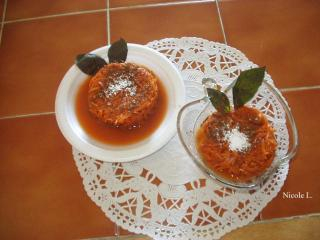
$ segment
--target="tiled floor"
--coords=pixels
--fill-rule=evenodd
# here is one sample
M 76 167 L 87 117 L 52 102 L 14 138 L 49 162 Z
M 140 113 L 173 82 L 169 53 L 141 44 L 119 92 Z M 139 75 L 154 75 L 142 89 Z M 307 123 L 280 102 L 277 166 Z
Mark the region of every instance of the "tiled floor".
M 5 3 L 5 1 L 1 1 L 0 4 L 0 20 L 2 23 L 3 19 L 2 21 L 4 9 L 5 5 L 4 7 Z
M 107 40 L 106 29 L 106 13 L 93 13 L 89 14 L 76 15 L 12 23 L 4 25 L 0 56 L 0 116 L 4 116 L 42 112 L 53 111 L 54 107 L 54 100 L 57 88 L 64 74 L 74 61 L 74 56 L 80 53 L 87 52 L 99 46 L 105 45 Z
M 223 38 L 220 28 L 218 15 L 214 3 L 210 2 L 208 3 L 166 6 L 164 7 L 153 7 L 133 9 L 111 11 L 110 18 L 111 40 L 113 41 L 123 37 L 129 41 L 146 44 L 145 43 L 153 40 L 171 37 L 196 36 L 211 40 L 222 42 Z M 131 27 L 127 27 L 129 22 Z M 153 22 L 149 20 L 153 18 Z M 126 32 L 122 30 L 126 28 Z M 154 16 L 158 16 L 155 19 Z
M 2 190 L 0 197 L 0 239 L 84 238 L 114 235 L 114 225 L 90 199 L 83 190 L 81 179 L 76 169 L 71 153 L 71 147 L 59 132 L 54 115 L 54 99 L 59 82 L 66 71 L 73 62 L 76 54 L 88 51 L 107 44 L 109 38 L 113 40 L 123 37 L 129 41 L 144 44 L 152 40 L 170 37 L 195 36 L 205 38 L 213 41 L 224 42 L 224 29 L 228 44 L 237 48 L 243 52 L 253 61 L 261 65 L 266 65 L 277 86 L 283 89 L 297 123 L 301 142 L 298 154 L 291 164 L 289 174 L 281 193 L 262 211 L 262 218 L 267 219 L 320 212 L 320 183 L 318 179 L 320 172 L 319 128 L 320 116 L 317 106 L 320 101 L 320 71 L 317 63 L 320 56 L 320 33 L 316 27 L 320 19 L 320 1 L 288 0 L 276 0 L 272 1 L 248 0 L 220 1 L 219 4 L 224 28 L 221 28 L 216 2 L 211 1 L 143 0 L 127 1 L 107 0 L 83 1 L 62 1 L 0 0 L 0 21 L 4 17 L 0 49 L 0 150 L 1 158 L 0 179 Z M 301 193 L 309 192 L 311 199 L 284 199 L 282 192 Z M 111 8 L 108 15 L 106 9 L 109 4 Z
M 320 54 L 320 31 L 314 26 L 319 20 L 320 1 L 286 0 L 277 1 L 251 0 L 242 0 L 240 1 L 221 1 L 220 6 L 225 30 L 229 44 L 243 51 L 247 57 L 258 64 L 267 66 L 267 70 L 271 73 L 278 87 L 295 87 L 320 85 L 320 69 L 316 67 Z
M 93 10 L 106 8 L 106 1 L 100 0 L 89 0 L 91 1 L 75 0 L 70 1 L 62 0 L 57 0 L 53 1 L 47 0 L 38 1 L 30 0 L 8 0 L 6 15 L 6 21 L 12 21 L 20 19 L 31 18 L 59 14 L 67 13 L 72 12 Z

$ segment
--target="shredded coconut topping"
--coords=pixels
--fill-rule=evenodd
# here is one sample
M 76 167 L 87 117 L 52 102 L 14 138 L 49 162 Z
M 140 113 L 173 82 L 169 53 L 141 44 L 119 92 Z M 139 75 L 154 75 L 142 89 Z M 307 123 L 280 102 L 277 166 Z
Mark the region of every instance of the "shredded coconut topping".
M 226 131 L 225 130 L 224 139 L 229 145 L 229 149 L 232 151 L 244 152 L 244 151 L 248 149 L 251 145 L 247 136 L 247 135 L 239 131 L 238 127 L 234 128 L 230 130 Z
M 137 88 L 133 82 L 126 76 L 124 75 L 122 75 L 118 77 L 113 83 L 109 84 L 108 88 L 104 90 L 104 94 L 108 97 L 116 95 L 119 92 L 123 90 L 125 90 L 127 95 L 128 93 L 130 96 L 134 96 L 136 93 Z

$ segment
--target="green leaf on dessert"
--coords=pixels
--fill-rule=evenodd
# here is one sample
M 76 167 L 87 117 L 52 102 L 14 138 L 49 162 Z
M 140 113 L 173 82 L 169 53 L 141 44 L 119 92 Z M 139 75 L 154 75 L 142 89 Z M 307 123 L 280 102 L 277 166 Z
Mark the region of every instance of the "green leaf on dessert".
M 79 54 L 78 56 L 77 54 L 76 61 L 75 59 L 76 64 L 83 73 L 90 75 L 95 75 L 99 70 L 101 68 L 105 65 L 107 64 L 105 60 L 99 56 L 95 54 Z
M 253 68 L 248 70 L 242 71 L 237 79 L 235 84 L 232 90 L 233 92 L 233 97 L 234 109 L 238 108 L 242 106 L 253 98 L 261 84 L 264 78 L 265 72 L 265 67 L 260 67 L 262 68 Z
M 207 88 L 207 90 L 208 96 L 211 102 L 218 112 L 223 113 L 227 113 L 231 111 L 230 103 L 228 98 L 225 93 L 222 92 L 218 90 L 210 88 Z
M 111 45 L 108 51 L 108 55 L 109 61 L 110 63 L 117 62 L 125 62 L 127 57 L 128 50 L 127 46 L 127 42 L 123 39 L 121 37 L 121 39 L 111 44 Z

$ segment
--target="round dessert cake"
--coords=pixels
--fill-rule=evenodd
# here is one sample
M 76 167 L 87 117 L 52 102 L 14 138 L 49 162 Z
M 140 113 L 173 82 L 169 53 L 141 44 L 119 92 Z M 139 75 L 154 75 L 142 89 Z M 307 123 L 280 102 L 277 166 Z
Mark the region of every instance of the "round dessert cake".
M 94 77 L 92 77 L 89 83 L 88 101 L 89 105 L 89 111 L 97 118 L 110 126 L 131 128 L 138 127 L 142 124 L 153 110 L 157 102 L 159 93 L 158 92 L 157 77 L 149 70 L 141 66 L 131 63 L 111 63 L 101 68 Z

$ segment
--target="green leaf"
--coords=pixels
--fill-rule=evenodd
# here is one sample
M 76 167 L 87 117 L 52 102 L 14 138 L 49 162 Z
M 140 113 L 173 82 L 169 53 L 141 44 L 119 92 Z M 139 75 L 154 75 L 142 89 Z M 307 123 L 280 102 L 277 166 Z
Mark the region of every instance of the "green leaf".
M 127 46 L 127 42 L 123 39 L 121 37 L 121 39 L 113 43 L 112 44 L 109 49 L 108 52 L 109 63 L 118 62 L 125 62 L 127 57 L 128 50 Z
M 231 111 L 230 103 L 228 98 L 225 93 L 222 92 L 218 90 L 210 88 L 207 88 L 207 92 L 210 100 L 211 102 L 218 112 L 223 113 L 227 113 Z
M 264 78 L 265 72 L 265 67 L 260 67 L 262 68 L 254 68 L 244 71 L 241 72 L 233 88 L 233 101 L 235 109 L 240 107 L 242 106 L 253 98 L 261 84 Z
M 82 72 L 83 72 L 89 75 L 95 75 L 99 70 L 101 68 L 105 65 L 107 64 L 105 60 L 99 56 L 95 54 L 78 54 L 76 58 L 76 64 Z

